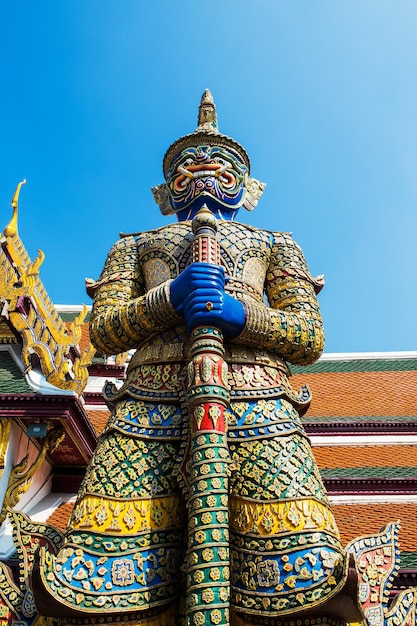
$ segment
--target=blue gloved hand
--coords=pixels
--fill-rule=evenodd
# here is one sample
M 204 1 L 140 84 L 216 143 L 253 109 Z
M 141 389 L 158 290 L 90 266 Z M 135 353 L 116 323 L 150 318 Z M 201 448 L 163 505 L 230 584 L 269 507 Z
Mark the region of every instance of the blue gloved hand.
M 242 332 L 245 322 L 245 311 L 242 303 L 223 291 L 218 289 L 210 288 L 200 288 L 188 296 L 184 303 L 183 312 L 189 333 L 198 326 L 209 326 L 219 328 L 227 339 L 235 337 Z
M 223 267 L 205 263 L 193 263 L 171 283 L 170 294 L 172 303 L 177 312 L 183 315 L 187 324 L 188 332 L 199 326 L 205 325 L 219 328 L 227 338 L 236 337 L 243 329 L 245 322 L 245 312 L 243 304 L 228 294 L 224 290 L 226 279 Z
M 192 263 L 176 278 L 172 282 L 170 286 L 170 295 L 171 301 L 177 313 L 183 313 L 184 303 L 189 296 L 196 291 L 203 288 L 208 289 L 214 288 L 220 291 L 224 291 L 225 279 L 225 273 L 223 267 L 206 263 Z

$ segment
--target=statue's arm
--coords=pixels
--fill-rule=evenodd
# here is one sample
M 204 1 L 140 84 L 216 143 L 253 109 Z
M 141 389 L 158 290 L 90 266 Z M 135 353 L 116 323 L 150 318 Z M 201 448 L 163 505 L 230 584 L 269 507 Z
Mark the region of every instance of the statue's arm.
M 248 301 L 244 302 L 246 319 L 244 329 L 237 339 L 237 341 L 273 351 L 287 361 L 296 364 L 309 364 L 317 360 L 322 353 L 324 346 L 324 335 L 321 315 L 316 295 L 322 285 L 311 276 L 302 251 L 289 234 L 276 233 L 274 237 L 271 259 L 266 278 L 265 290 L 269 305 Z
M 170 280 L 146 292 L 137 250 L 137 243 L 133 237 L 126 237 L 115 244 L 110 251 L 102 273 L 94 288 L 94 300 L 90 322 L 90 335 L 93 345 L 103 354 L 116 354 L 135 347 L 141 342 L 155 333 L 176 325 L 184 320 L 175 311 L 170 300 L 169 286 Z

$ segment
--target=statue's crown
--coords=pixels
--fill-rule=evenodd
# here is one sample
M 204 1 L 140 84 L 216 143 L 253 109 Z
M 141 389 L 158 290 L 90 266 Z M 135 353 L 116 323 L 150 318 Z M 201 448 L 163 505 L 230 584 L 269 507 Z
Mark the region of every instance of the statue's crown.
M 184 136 L 175 141 L 168 149 L 163 160 L 163 170 L 165 177 L 175 158 L 185 149 L 200 145 L 218 146 L 226 148 L 237 155 L 240 160 L 250 169 L 250 162 L 249 157 L 245 149 L 235 140 L 219 132 L 217 124 L 217 117 L 216 108 L 213 97 L 210 91 L 207 88 L 203 93 L 199 107 L 198 122 L 197 129 L 192 133 Z

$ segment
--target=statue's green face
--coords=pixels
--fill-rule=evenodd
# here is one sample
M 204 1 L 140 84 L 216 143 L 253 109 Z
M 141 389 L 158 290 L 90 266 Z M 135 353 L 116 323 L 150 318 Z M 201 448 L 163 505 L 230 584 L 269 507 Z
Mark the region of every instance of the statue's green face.
M 176 213 L 200 207 L 204 202 L 212 211 L 228 209 L 233 212 L 243 204 L 245 196 L 245 185 L 248 169 L 234 153 L 224 148 L 213 146 L 195 146 L 181 152 L 168 171 L 166 177 L 172 210 Z

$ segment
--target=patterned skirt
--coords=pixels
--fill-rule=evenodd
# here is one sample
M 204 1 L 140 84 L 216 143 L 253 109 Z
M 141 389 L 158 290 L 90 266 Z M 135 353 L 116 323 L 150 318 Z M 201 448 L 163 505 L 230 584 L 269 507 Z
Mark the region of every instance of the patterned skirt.
M 187 534 L 187 510 L 183 476 L 187 452 L 188 420 L 186 409 L 181 404 L 150 402 L 128 397 L 118 402 L 102 435 L 79 492 L 63 546 L 50 570 L 47 563 L 44 577 L 50 590 L 63 604 L 85 613 L 142 613 L 144 617 L 156 614 L 172 604 L 180 605 L 179 598 L 185 595 L 185 572 L 190 561 L 186 548 Z M 230 462 L 229 489 L 230 551 L 221 567 L 216 567 L 220 576 L 230 577 L 231 605 L 240 615 L 271 617 L 290 615 L 319 605 L 337 593 L 345 582 L 347 564 L 324 487 L 298 414 L 289 401 L 279 398 L 265 400 L 233 401 L 227 412 Z M 209 497 L 200 506 L 209 508 Z

